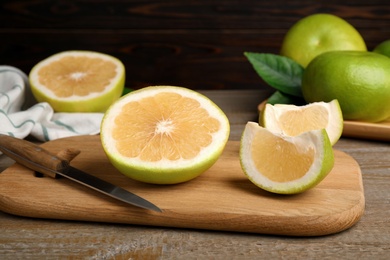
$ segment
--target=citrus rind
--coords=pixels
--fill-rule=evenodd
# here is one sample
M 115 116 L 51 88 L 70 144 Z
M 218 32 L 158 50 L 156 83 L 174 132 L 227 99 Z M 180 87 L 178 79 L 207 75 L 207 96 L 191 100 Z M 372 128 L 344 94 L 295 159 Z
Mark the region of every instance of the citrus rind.
M 305 67 L 317 56 L 324 52 L 336 50 L 348 50 L 367 51 L 366 43 L 360 33 L 347 21 L 335 15 L 324 13 L 317 13 L 304 17 L 298 21 L 290 28 L 286 34 L 282 44 L 280 54 L 296 61 Z
M 386 120 L 390 117 L 390 59 L 383 55 L 373 52 L 351 51 L 330 51 L 317 56 L 308 66 L 305 70 L 302 77 L 302 93 L 306 102 L 316 102 L 321 101 L 328 102 L 334 99 L 338 100 L 344 119 L 376 123 Z
M 183 87 L 167 86 L 152 86 L 136 90 L 122 97 L 111 106 L 104 115 L 101 127 L 101 139 L 103 147 L 110 161 L 121 173 L 130 178 L 147 183 L 160 184 L 174 184 L 188 181 L 198 176 L 212 166 L 217 160 L 222 153 L 227 142 L 230 132 L 230 125 L 228 119 L 222 110 L 208 98 L 197 92 Z M 116 146 L 116 141 L 111 134 L 115 126 L 115 119 L 124 105 L 130 102 L 144 99 L 164 91 L 178 93 L 184 97 L 188 97 L 194 99 L 199 102 L 200 106 L 204 108 L 208 111 L 209 115 L 217 119 L 220 123 L 220 129 L 211 135 L 213 140 L 209 146 L 203 148 L 195 158 L 191 159 L 181 159 L 172 161 L 165 159 L 157 161 L 146 162 L 137 158 L 126 157 L 119 152 Z
M 390 58 L 390 39 L 382 42 L 373 49 L 373 52 L 381 54 L 386 56 Z
M 309 131 L 295 137 L 291 137 L 271 132 L 267 129 L 260 126 L 256 123 L 252 122 L 248 122 L 242 135 L 240 147 L 240 160 L 241 166 L 245 174 L 252 183 L 262 189 L 273 193 L 282 194 L 294 194 L 303 192 L 314 187 L 324 179 L 332 169 L 334 165 L 334 156 L 332 147 L 325 129 Z M 283 182 L 271 180 L 263 173 L 259 171 L 254 161 L 258 159 L 260 164 L 270 164 L 269 157 L 259 158 L 253 158 L 252 153 L 253 149 L 265 149 L 262 145 L 262 141 L 257 138 L 265 133 L 269 135 L 273 135 L 284 142 L 295 145 L 298 151 L 303 153 L 309 149 L 314 149 L 315 153 L 313 163 L 305 174 L 301 177 L 297 179 Z M 284 150 L 279 147 L 267 147 L 267 153 L 277 158 L 282 156 Z M 285 161 L 281 160 L 271 161 L 277 164 L 271 167 L 280 168 Z
M 125 83 L 125 68 L 122 62 L 118 59 L 112 56 L 97 52 L 76 50 L 74 51 L 66 51 L 55 54 L 41 61 L 33 67 L 29 75 L 29 79 L 32 93 L 38 102 L 46 102 L 50 104 L 56 112 L 103 112 L 115 101 L 122 95 Z M 86 96 L 80 96 L 74 95 L 67 97 L 58 97 L 52 90 L 41 84 L 38 73 L 43 67 L 48 66 L 53 62 L 60 60 L 65 57 L 77 57 L 96 58 L 114 63 L 116 66 L 116 74 L 102 92 L 93 92 Z

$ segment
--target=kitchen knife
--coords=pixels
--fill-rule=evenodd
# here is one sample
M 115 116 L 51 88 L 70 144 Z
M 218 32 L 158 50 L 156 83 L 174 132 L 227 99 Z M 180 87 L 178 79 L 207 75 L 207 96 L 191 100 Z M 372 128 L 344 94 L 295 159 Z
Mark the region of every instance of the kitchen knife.
M 148 201 L 126 190 L 93 176 L 69 165 L 69 161 L 51 153 L 48 151 L 37 145 L 27 141 L 6 135 L 0 134 L 0 151 L 12 159 L 28 168 L 49 176 L 55 178 L 57 174 L 64 177 L 93 189 L 104 194 L 119 200 L 135 206 L 159 212 L 163 211 L 155 205 Z

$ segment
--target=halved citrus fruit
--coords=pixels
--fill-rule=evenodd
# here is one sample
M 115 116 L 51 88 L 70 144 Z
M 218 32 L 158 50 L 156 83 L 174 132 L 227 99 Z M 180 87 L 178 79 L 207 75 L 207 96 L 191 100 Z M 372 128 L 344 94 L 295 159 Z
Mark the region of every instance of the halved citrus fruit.
M 343 128 L 343 118 L 340 106 L 337 100 L 333 100 L 330 102 L 316 102 L 301 106 L 282 104 L 270 105 L 272 104 L 266 104 L 264 109 L 261 111 L 260 120 L 260 124 L 271 131 L 290 136 L 295 136 L 307 131 L 320 129 L 324 129 L 326 130 L 332 145 L 333 145 L 338 141 L 341 136 Z
M 30 84 L 32 92 L 38 102 L 48 102 L 56 112 L 103 112 L 115 101 L 120 97 L 124 89 L 125 77 L 125 69 L 123 63 L 115 57 L 101 53 L 89 51 L 65 51 L 51 56 L 43 60 L 34 66 L 29 75 Z
M 227 142 L 230 131 L 229 121 L 223 111 L 214 103 L 202 94 L 186 88 L 170 86 L 153 86 L 133 91 L 121 98 L 110 107 L 104 115 L 101 127 L 101 139 L 103 147 L 111 163 L 121 172 L 130 178 L 144 182 L 158 184 L 173 184 L 188 181 L 198 176 L 214 164 L 222 152 Z
M 305 132 L 297 136 L 292 137 L 272 132 L 254 122 L 248 122 L 244 130 L 241 141 L 240 150 L 240 160 L 242 168 L 249 180 L 259 187 L 270 192 L 281 194 L 293 194 L 303 192 L 315 186 L 325 178 L 334 166 L 334 156 L 332 147 L 327 134 L 324 129 Z

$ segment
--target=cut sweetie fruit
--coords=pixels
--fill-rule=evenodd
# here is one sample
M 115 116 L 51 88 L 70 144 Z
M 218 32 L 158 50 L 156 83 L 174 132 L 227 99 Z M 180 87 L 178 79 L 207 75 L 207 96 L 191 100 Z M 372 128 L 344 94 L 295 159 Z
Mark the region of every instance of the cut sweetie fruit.
M 340 106 L 337 100 L 333 100 L 330 102 L 316 102 L 301 106 L 282 104 L 270 105 L 272 104 L 266 104 L 264 109 L 261 111 L 260 120 L 260 124 L 271 131 L 290 136 L 295 136 L 310 130 L 326 129 L 328 135 L 332 145 L 333 145 L 338 141 L 341 136 L 343 128 L 343 118 Z
M 64 51 L 51 56 L 43 60 L 34 66 L 29 75 L 29 79 L 32 92 L 38 102 L 48 102 L 56 112 L 103 112 L 115 101 L 120 97 L 124 89 L 125 77 L 125 68 L 121 61 L 114 57 L 106 54 L 90 51 Z
M 294 194 L 303 192 L 315 186 L 319 183 L 327 176 L 334 166 L 334 155 L 332 147 L 325 129 L 308 131 L 293 137 L 271 132 L 254 122 L 248 122 L 244 130 L 241 141 L 240 150 L 240 160 L 242 168 L 249 180 L 257 186 L 269 192 L 281 194 Z
M 123 174 L 133 179 L 144 182 L 158 184 L 173 184 L 188 181 L 198 176 L 214 164 L 221 154 L 227 142 L 230 131 L 229 121 L 221 109 L 214 103 L 202 94 L 186 88 L 170 86 L 151 86 L 131 92 L 114 103 L 106 112 L 101 127 L 101 139 L 103 147 L 111 163 Z

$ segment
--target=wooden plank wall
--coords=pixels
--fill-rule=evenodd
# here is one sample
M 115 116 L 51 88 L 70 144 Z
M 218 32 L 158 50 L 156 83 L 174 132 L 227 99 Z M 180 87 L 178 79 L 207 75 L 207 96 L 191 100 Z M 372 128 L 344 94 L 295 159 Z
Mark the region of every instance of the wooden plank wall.
M 93 50 L 110 54 L 122 60 L 126 68 L 126 86 L 135 89 L 146 86 L 164 84 L 185 86 L 194 89 L 245 89 L 268 88 L 255 73 L 243 54 L 243 51 L 278 53 L 285 33 L 299 19 L 312 13 L 332 13 L 345 19 L 358 29 L 366 41 L 368 48 L 371 49 L 383 40 L 390 39 L 390 2 L 386 0 L 346 0 L 342 1 L 324 0 L 301 0 L 297 1 L 281 0 L 264 1 L 260 0 L 235 1 L 229 0 L 174 0 L 168 1 L 78 0 L 72 1 L 58 0 L 50 1 L 2 0 L 0 4 L 0 63 L 17 67 L 28 73 L 37 62 L 57 52 L 75 49 Z

